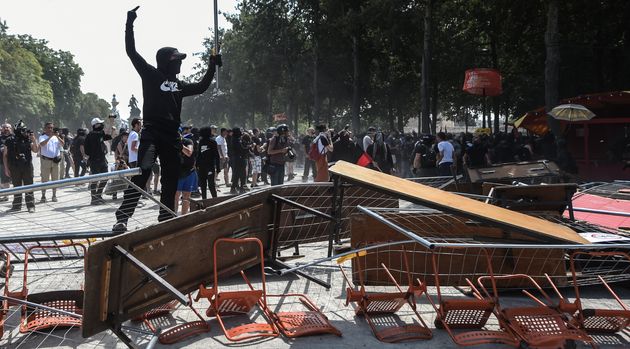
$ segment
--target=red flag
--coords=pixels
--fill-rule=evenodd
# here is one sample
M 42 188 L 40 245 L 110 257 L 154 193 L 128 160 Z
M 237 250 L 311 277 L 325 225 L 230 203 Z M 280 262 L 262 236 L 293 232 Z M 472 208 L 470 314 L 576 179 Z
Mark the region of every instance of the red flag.
M 356 164 L 363 167 L 367 167 L 369 165 L 373 162 L 373 160 L 368 153 L 364 152 L 363 153 L 358 160 Z

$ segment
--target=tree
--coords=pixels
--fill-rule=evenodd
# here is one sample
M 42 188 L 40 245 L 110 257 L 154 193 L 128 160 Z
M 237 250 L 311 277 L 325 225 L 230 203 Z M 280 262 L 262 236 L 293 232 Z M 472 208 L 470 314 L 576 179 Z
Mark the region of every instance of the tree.
M 8 121 L 15 122 L 20 119 L 24 120 L 27 125 L 34 127 L 39 124 L 39 117 L 47 115 L 52 111 L 54 104 L 50 83 L 43 78 L 42 68 L 34 54 L 20 46 L 18 42 L 5 34 L 4 28 L 0 37 L 0 96 L 0 115 Z
M 95 93 L 86 93 L 81 95 L 77 114 L 79 118 L 73 122 L 70 126 L 75 127 L 80 127 L 87 120 L 89 120 L 94 117 L 101 117 L 105 115 L 108 115 L 111 108 L 111 106 L 108 102 L 103 99 L 98 97 Z

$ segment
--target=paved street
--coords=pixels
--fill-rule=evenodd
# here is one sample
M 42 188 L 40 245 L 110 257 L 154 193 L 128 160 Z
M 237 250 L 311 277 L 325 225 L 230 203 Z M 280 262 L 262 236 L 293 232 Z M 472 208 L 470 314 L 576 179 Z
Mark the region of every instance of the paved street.
M 233 344 L 225 339 L 216 320 L 210 318 L 211 331 L 172 346 L 179 348 L 202 348 L 227 346 L 261 348 L 332 348 L 450 348 L 455 346 L 444 330 L 437 330 L 434 325 L 435 313 L 424 296 L 418 299 L 419 310 L 423 319 L 433 331 L 433 339 L 400 344 L 385 344 L 376 340 L 363 317 L 355 316 L 353 306 L 345 306 L 346 290 L 347 285 L 334 261 L 305 270 L 309 274 L 327 281 L 333 286 L 328 290 L 303 278 L 295 276 L 269 276 L 267 280 L 268 292 L 278 294 L 285 294 L 290 292 L 307 294 L 322 310 L 330 320 L 344 335 L 340 338 L 330 335 L 309 337 L 290 340 L 281 337 L 257 342 Z M 60 189 L 57 195 L 60 201 L 37 204 L 37 214 L 29 214 L 24 210 L 17 214 L 0 213 L 3 224 L 3 232 L 0 237 L 15 236 L 19 234 L 77 231 L 107 231 L 113 223 L 113 211 L 119 203 L 108 197 L 106 206 L 89 206 L 89 194 L 86 184 Z M 124 347 L 111 332 L 107 331 L 86 339 L 81 338 L 79 329 L 75 328 L 42 333 L 20 334 L 17 329 L 20 319 L 19 308 L 14 307 L 8 312 L 4 335 L 0 342 L 0 348 L 120 348 Z M 82 268 L 79 260 L 29 263 L 29 287 L 31 291 L 79 289 L 82 284 Z M 153 323 L 163 330 L 196 318 L 190 309 L 180 306 L 169 316 Z M 590 287 L 584 292 L 587 304 L 617 308 L 615 301 L 601 287 Z M 149 200 L 143 200 L 134 221 L 134 228 L 156 223 L 156 205 Z M 269 301 L 277 311 L 304 311 L 303 305 L 292 299 L 280 300 L 271 297 Z M 143 324 L 127 323 L 136 330 L 126 331 L 135 342 L 146 345 L 152 336 L 137 332 L 149 330 Z M 324 256 L 326 252 L 326 243 L 306 245 L 300 249 L 310 260 Z M 402 309 L 401 316 L 388 318 L 382 324 L 408 323 L 417 322 L 408 307 Z M 628 341 L 625 336 L 601 337 L 602 343 L 615 345 L 601 347 L 629 347 Z M 9 284 L 12 291 L 21 289 L 23 264 L 16 264 L 14 273 Z M 508 294 L 503 299 L 507 305 L 533 304 L 517 292 Z M 238 276 L 225 281 L 225 290 L 246 290 L 246 286 Z M 256 287 L 260 287 L 260 272 L 255 267 L 246 272 Z M 615 287 L 624 300 L 630 301 L 630 291 L 622 287 Z M 465 298 L 461 293 L 453 288 L 444 288 L 445 292 L 452 297 Z M 193 305 L 204 315 L 208 302 L 204 300 Z M 265 321 L 259 312 L 250 315 L 251 321 L 260 322 Z M 393 287 L 374 287 L 373 290 L 392 291 Z M 429 287 L 429 294 L 435 298 L 436 291 L 434 287 Z M 343 266 L 349 273 L 351 265 L 347 261 Z M 489 328 L 496 328 L 496 320 L 490 322 Z M 500 346 L 488 345 L 479 348 L 494 348 Z M 221 185 L 222 196 L 228 191 Z M 571 290 L 565 290 L 566 295 L 571 296 Z M 228 326 L 238 323 L 230 320 Z M 300 175 L 294 182 L 302 180 Z M 36 199 L 41 197 L 37 192 Z

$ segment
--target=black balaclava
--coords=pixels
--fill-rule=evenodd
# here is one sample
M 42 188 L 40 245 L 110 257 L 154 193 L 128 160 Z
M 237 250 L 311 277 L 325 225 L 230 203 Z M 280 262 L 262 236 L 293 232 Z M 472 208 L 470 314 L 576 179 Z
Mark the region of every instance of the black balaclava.
M 186 58 L 186 54 L 180 53 L 176 48 L 170 47 L 163 47 L 157 51 L 156 57 L 157 65 L 158 70 L 159 70 L 171 80 L 175 80 L 177 74 L 179 74 L 181 68 L 182 60 Z

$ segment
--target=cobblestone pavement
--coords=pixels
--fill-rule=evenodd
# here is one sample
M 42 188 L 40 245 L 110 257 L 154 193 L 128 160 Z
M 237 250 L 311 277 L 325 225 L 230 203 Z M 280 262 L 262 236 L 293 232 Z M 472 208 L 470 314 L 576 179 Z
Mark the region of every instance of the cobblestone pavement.
M 267 340 L 236 344 L 228 342 L 221 331 L 217 319 L 205 317 L 208 301 L 202 301 L 194 304 L 209 322 L 212 331 L 171 346 L 177 348 L 236 347 L 261 348 L 412 348 L 456 348 L 444 330 L 434 329 L 435 312 L 424 297 L 418 299 L 419 310 L 423 319 L 433 331 L 433 339 L 399 344 L 388 344 L 377 341 L 363 318 L 355 315 L 353 306 L 345 306 L 347 284 L 343 278 L 336 263 L 330 262 L 305 270 L 310 274 L 326 281 L 332 285 L 329 290 L 303 278 L 292 275 L 282 276 L 268 276 L 267 281 L 268 292 L 278 294 L 293 292 L 307 294 L 322 310 L 334 325 L 344 334 L 341 338 L 330 335 L 308 337 L 290 340 L 281 337 Z M 104 206 L 89 206 L 89 194 L 86 185 L 61 189 L 58 194 L 59 201 L 37 205 L 37 214 L 28 214 L 24 209 L 18 214 L 1 213 L 3 230 L 0 237 L 22 233 L 109 229 L 113 223 L 113 212 L 119 202 L 108 197 Z M 42 333 L 20 334 L 17 329 L 20 321 L 19 307 L 12 307 L 7 316 L 4 335 L 0 341 L 0 348 L 125 348 L 111 332 L 107 331 L 87 339 L 81 338 L 79 328 L 63 329 Z M 79 260 L 29 263 L 29 289 L 33 292 L 44 290 L 77 289 L 82 285 L 82 268 Z M 587 305 L 617 309 L 617 304 L 602 287 L 589 287 L 583 291 Z M 195 319 L 194 313 L 180 305 L 170 316 L 154 322 L 155 326 L 164 329 Z M 156 224 L 157 206 L 149 200 L 143 200 L 138 224 Z M 144 347 L 152 336 L 137 331 L 148 331 L 145 325 L 128 322 L 129 326 L 137 330 L 126 331 L 133 340 Z M 604 348 L 630 347 L 627 335 L 597 338 Z M 299 302 L 269 298 L 273 308 L 285 311 L 298 311 L 304 309 Z M 326 244 L 310 244 L 300 248 L 309 260 L 325 255 L 327 248 Z M 13 291 L 21 289 L 23 265 L 17 263 L 9 287 Z M 532 304 L 518 292 L 512 292 L 502 298 L 507 305 Z M 400 317 L 387 319 L 388 323 L 417 322 L 408 308 L 403 308 Z M 246 290 L 246 286 L 238 276 L 225 281 L 225 290 Z M 260 272 L 255 268 L 245 271 L 256 287 L 260 287 Z M 630 302 L 630 291 L 623 287 L 615 287 L 622 299 Z M 460 298 L 467 297 L 453 288 L 443 288 L 447 295 Z M 260 322 L 265 321 L 259 312 L 250 315 L 251 321 Z M 372 289 L 393 291 L 392 287 L 378 287 Z M 229 191 L 223 185 L 219 187 L 224 195 Z M 435 297 L 435 288 L 429 287 L 429 294 Z M 486 345 L 478 348 L 497 348 L 502 346 Z M 573 293 L 569 290 L 562 290 L 570 298 Z M 349 271 L 351 265 L 347 262 L 342 266 Z M 489 328 L 496 328 L 496 321 L 490 323 Z M 230 320 L 227 326 L 236 324 L 235 320 Z M 300 175 L 293 181 L 301 181 Z M 577 347 L 586 347 L 580 343 Z M 166 346 L 158 344 L 158 348 Z

